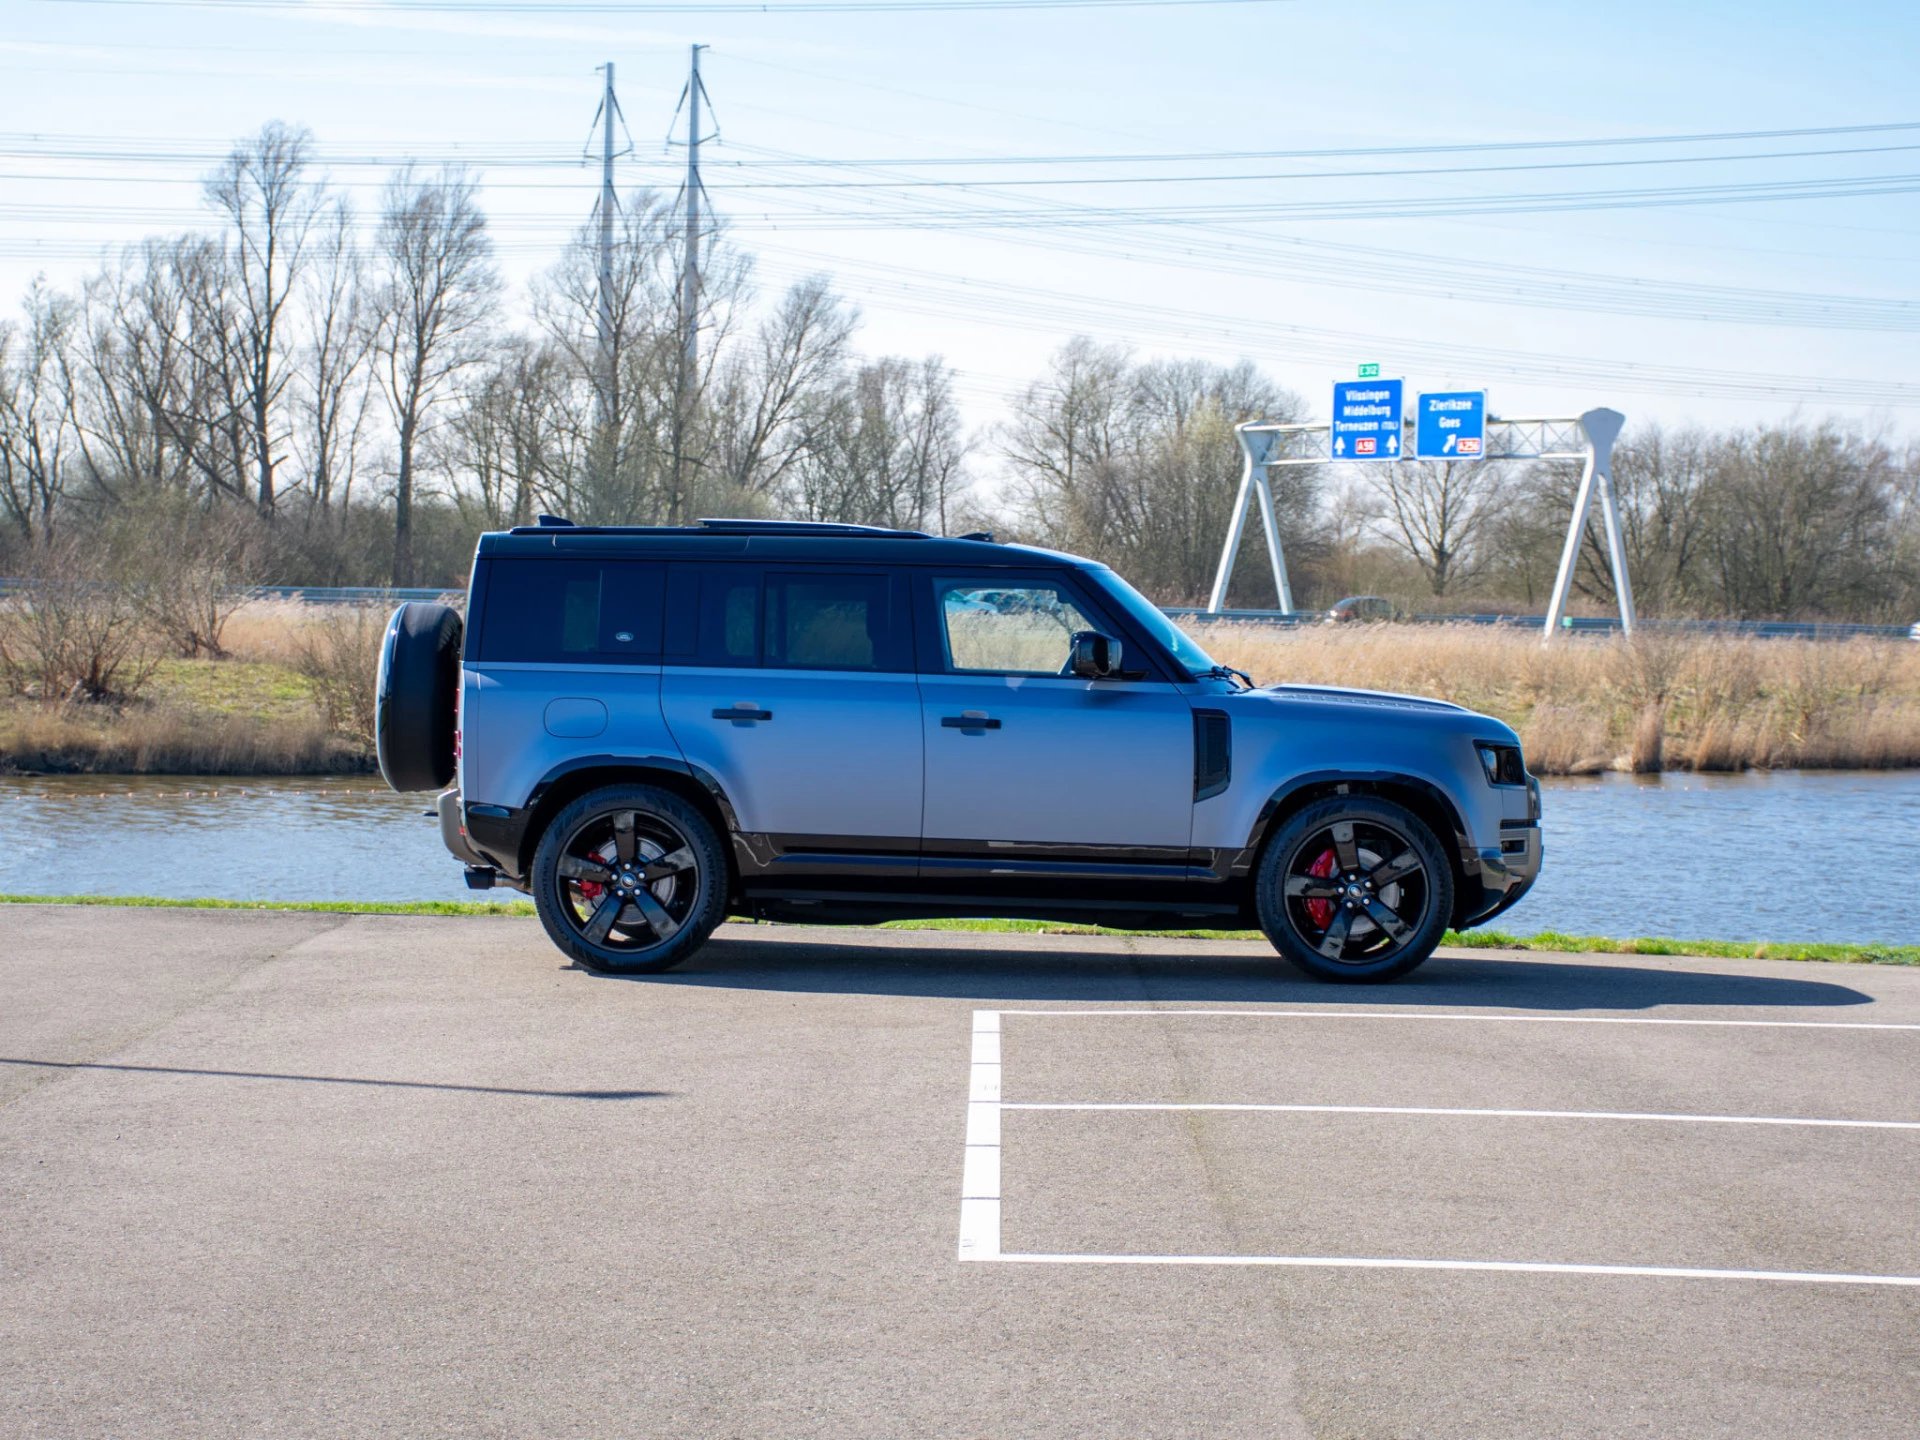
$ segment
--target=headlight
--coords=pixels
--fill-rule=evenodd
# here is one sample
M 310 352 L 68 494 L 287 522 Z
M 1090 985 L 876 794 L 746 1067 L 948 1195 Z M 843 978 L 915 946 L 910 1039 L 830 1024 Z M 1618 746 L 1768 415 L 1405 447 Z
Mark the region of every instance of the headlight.
M 1521 752 L 1518 746 L 1475 741 L 1475 747 L 1489 784 L 1497 785 L 1524 786 L 1527 779 Z

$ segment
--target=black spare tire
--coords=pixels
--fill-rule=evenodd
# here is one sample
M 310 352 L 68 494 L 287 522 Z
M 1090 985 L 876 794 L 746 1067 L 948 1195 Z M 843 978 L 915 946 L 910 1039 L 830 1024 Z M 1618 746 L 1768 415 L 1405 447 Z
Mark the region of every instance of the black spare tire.
M 455 774 L 455 737 L 463 623 L 457 610 L 439 603 L 407 602 L 396 608 L 384 635 L 376 685 L 376 749 L 381 773 L 393 790 L 407 792 L 446 787 Z

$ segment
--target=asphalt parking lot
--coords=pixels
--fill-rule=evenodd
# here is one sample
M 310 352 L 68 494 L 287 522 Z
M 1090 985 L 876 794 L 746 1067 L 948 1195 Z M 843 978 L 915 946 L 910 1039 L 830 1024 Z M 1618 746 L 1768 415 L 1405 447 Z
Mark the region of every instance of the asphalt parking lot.
M 1394 987 L 1337 990 L 1291 979 L 1261 946 L 1193 942 L 730 927 L 684 971 L 652 981 L 601 980 L 567 968 L 531 921 L 4 907 L 0 918 L 0 1435 L 30 1436 L 482 1435 L 1080 1437 L 1913 1436 L 1920 1380 L 1920 971 L 1632 957 L 1446 956 Z

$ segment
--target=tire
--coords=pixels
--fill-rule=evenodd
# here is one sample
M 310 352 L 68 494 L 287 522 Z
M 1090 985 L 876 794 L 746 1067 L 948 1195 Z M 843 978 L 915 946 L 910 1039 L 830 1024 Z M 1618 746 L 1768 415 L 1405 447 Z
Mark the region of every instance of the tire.
M 392 789 L 403 792 L 440 789 L 449 784 L 455 775 L 457 714 L 463 623 L 457 610 L 437 603 L 407 602 L 395 609 L 383 639 L 376 685 L 376 748 L 380 771 Z
M 545 827 L 532 866 L 532 890 L 540 920 L 555 945 L 585 969 L 608 974 L 658 973 L 679 964 L 703 944 L 724 917 L 728 874 L 720 837 L 699 809 L 667 790 L 645 785 L 619 785 L 593 791 L 569 804 Z
M 1384 982 L 1405 975 L 1430 958 L 1453 910 L 1453 874 L 1441 844 L 1423 819 L 1398 803 L 1374 795 L 1337 796 L 1311 805 L 1285 820 L 1268 845 L 1256 873 L 1256 906 L 1261 927 L 1278 952 L 1294 966 L 1315 979 L 1348 983 Z

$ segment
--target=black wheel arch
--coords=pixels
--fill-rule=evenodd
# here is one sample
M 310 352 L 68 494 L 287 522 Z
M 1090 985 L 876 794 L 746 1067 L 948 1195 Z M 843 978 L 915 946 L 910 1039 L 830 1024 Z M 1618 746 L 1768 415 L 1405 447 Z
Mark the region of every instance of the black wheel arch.
M 730 843 L 739 832 L 733 807 L 716 778 L 678 756 L 602 754 L 572 758 L 550 769 L 531 790 L 526 804 L 519 808 L 471 805 L 467 807 L 468 830 L 475 843 L 517 878 L 526 876 L 542 835 L 555 816 L 580 796 L 611 785 L 643 783 L 671 792 L 698 808 L 721 836 L 728 861 L 728 893 L 737 888 L 739 866 Z
M 1423 778 L 1393 771 L 1318 771 L 1295 776 L 1276 790 L 1263 805 L 1246 846 L 1232 863 L 1231 872 L 1236 879 L 1253 875 L 1268 843 L 1289 817 L 1315 802 L 1341 794 L 1367 794 L 1397 802 L 1424 821 L 1439 840 L 1453 870 L 1454 902 L 1450 924 L 1461 920 L 1480 893 L 1479 864 L 1457 807 L 1439 786 Z

